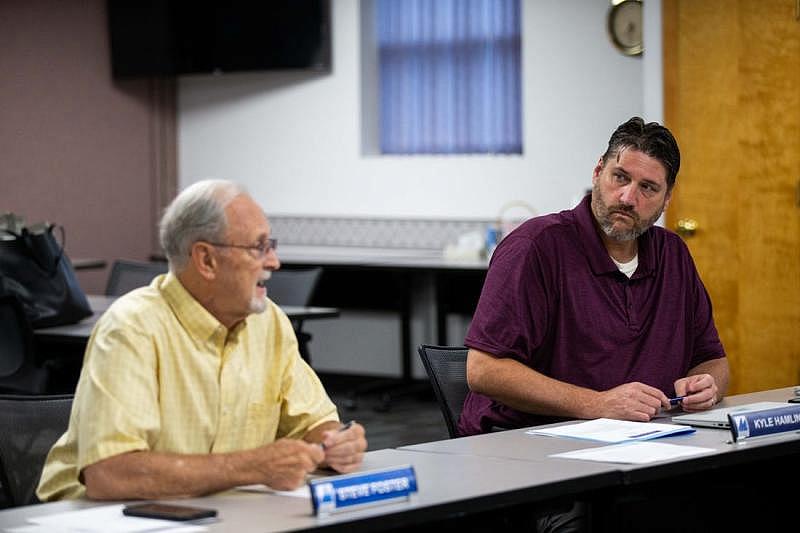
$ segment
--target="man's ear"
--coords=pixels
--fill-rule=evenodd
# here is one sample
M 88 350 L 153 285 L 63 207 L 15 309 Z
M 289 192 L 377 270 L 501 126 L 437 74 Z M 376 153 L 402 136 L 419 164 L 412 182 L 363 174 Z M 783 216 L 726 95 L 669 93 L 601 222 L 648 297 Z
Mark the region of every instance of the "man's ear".
M 218 260 L 214 252 L 213 246 L 207 243 L 201 242 L 196 242 L 192 245 L 190 253 L 191 263 L 200 276 L 209 281 L 214 279 L 218 270 Z
M 599 177 L 599 176 L 603 169 L 603 159 L 604 158 L 600 157 L 593 171 L 592 177 L 592 181 L 593 185 L 597 183 L 596 182 Z

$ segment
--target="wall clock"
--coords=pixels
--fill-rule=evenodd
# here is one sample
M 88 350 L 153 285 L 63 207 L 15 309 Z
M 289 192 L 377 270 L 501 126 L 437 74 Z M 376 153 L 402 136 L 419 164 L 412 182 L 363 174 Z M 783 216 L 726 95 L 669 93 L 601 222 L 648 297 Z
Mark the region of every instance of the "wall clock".
M 609 9 L 607 16 L 607 27 L 610 38 L 615 47 L 626 55 L 640 55 L 643 51 L 643 6 L 641 0 L 616 0 Z

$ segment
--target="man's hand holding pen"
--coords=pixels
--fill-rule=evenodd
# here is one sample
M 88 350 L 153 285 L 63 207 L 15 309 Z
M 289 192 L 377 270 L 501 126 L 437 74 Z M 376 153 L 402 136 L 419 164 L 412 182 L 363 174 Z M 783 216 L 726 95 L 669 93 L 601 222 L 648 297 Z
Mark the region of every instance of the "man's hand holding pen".
M 341 426 L 338 430 L 329 430 L 324 432 L 321 445 L 325 453 L 325 465 L 341 473 L 347 473 L 356 470 L 361 463 L 367 447 L 364 428 L 356 422 L 351 421 Z
M 670 404 L 680 405 L 683 411 L 688 412 L 696 412 L 710 409 L 718 402 L 718 389 L 714 377 L 709 374 L 698 374 L 688 376 L 675 381 L 675 386 L 676 398 L 670 399 Z

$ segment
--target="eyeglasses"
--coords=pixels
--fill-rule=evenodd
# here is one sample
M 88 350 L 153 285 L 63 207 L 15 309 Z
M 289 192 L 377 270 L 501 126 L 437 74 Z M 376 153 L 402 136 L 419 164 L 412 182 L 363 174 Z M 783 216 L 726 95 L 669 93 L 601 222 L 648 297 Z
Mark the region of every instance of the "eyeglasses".
M 262 259 L 272 250 L 277 250 L 277 239 L 273 238 L 269 238 L 255 245 L 243 245 L 222 243 L 208 242 L 208 244 L 219 247 L 237 248 L 255 252 L 258 253 L 254 256 L 258 259 Z

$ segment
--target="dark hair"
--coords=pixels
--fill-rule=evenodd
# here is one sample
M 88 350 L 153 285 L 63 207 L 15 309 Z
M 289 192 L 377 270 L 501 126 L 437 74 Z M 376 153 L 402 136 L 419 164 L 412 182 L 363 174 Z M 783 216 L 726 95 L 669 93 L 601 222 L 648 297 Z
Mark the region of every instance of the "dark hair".
M 604 165 L 610 157 L 614 157 L 625 148 L 632 148 L 658 160 L 665 167 L 668 190 L 671 190 L 675 183 L 680 166 L 680 152 L 675 138 L 667 128 L 655 122 L 645 123 L 641 117 L 633 117 L 618 127 L 614 132 L 609 140 L 608 147 L 602 159 Z

